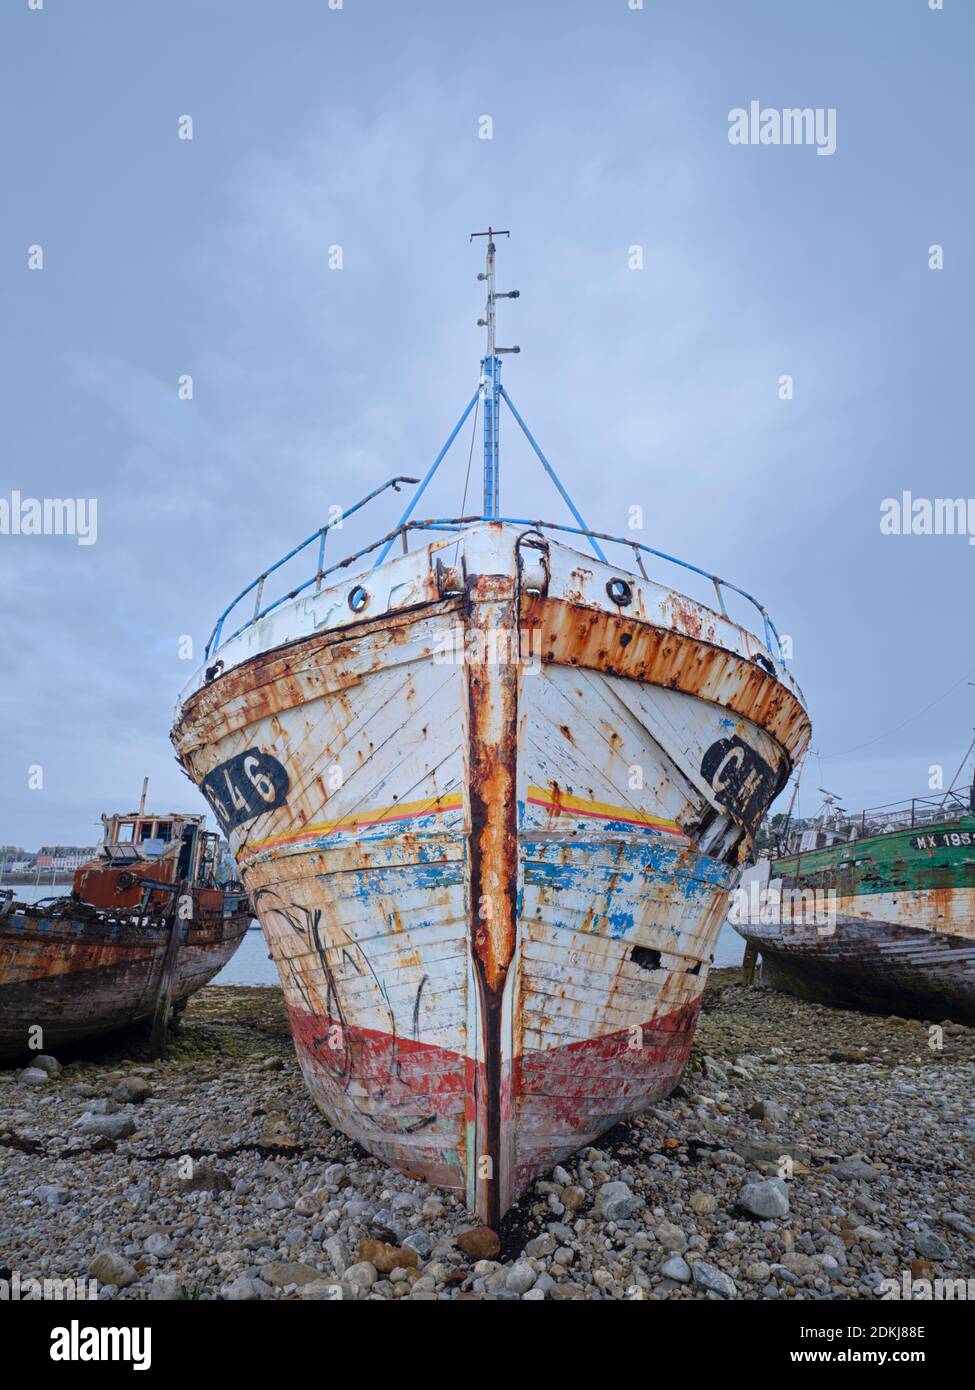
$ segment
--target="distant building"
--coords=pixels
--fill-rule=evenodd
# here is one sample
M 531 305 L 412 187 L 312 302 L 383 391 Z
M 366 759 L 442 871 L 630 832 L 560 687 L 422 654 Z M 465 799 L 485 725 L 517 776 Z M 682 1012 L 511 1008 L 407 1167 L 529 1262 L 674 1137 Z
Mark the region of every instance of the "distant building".
M 11 857 L 7 857 L 3 860 L 2 867 L 3 872 L 7 873 L 20 874 L 27 873 L 33 870 L 35 866 L 34 856 L 29 856 Z
M 42 846 L 36 854 L 36 867 L 43 870 L 72 871 L 89 862 L 97 852 L 95 847 L 60 846 Z

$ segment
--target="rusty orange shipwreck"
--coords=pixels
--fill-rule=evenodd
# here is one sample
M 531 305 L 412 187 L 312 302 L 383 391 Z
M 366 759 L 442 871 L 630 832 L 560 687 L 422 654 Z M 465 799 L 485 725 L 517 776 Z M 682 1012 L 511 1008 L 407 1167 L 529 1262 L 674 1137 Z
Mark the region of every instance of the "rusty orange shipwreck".
M 218 836 L 205 830 L 204 815 L 170 812 L 164 815 L 145 811 L 145 795 L 138 811 L 103 816 L 104 838 L 92 860 L 75 870 L 70 893 L 30 903 L 16 901 L 13 890 L 0 895 L 0 1059 L 58 1048 L 136 1024 L 149 1025 L 152 1050 L 158 1050 L 168 1025 L 179 1015 L 191 994 L 207 983 L 232 956 L 252 920 L 246 894 L 239 884 L 222 885 Z

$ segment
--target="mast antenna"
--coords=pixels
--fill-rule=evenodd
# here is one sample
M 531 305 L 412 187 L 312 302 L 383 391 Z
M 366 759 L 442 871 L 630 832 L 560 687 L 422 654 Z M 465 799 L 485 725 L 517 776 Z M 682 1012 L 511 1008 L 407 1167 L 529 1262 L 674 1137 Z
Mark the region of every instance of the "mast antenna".
M 495 237 L 510 236 L 510 231 L 493 229 L 490 225 L 486 231 L 472 233 L 469 238 L 487 237 L 486 270 L 478 275 L 478 280 L 486 282 L 487 290 L 485 317 L 478 320 L 478 326 L 486 329 L 486 352 L 481 364 L 480 390 L 483 410 L 484 448 L 483 483 L 483 516 L 498 517 L 500 513 L 499 421 L 501 389 L 500 378 L 500 355 L 506 353 L 520 353 L 520 347 L 500 348 L 496 347 L 496 300 L 503 298 L 515 299 L 521 296 L 519 291 L 498 292 L 495 288 Z
M 595 535 L 589 528 L 500 381 L 501 356 L 506 353 L 520 353 L 520 347 L 496 347 L 496 301 L 521 297 L 519 290 L 500 292 L 495 289 L 495 237 L 510 236 L 510 231 L 489 226 L 487 230 L 470 234 L 470 242 L 479 237 L 487 237 L 486 270 L 478 275 L 478 280 L 487 284 L 486 314 L 477 324 L 487 330 L 487 340 L 478 385 L 463 412 L 400 518 L 395 531 L 379 549 L 372 568 L 377 568 L 384 563 L 397 535 L 405 534 L 411 516 L 466 420 L 479 402 L 483 404 L 483 505 L 480 519 L 499 519 L 500 513 L 499 420 L 501 399 L 505 401 L 519 427 L 574 518 L 581 534 L 586 536 L 595 555 L 603 564 L 608 562 Z M 427 526 L 433 523 L 413 523 Z

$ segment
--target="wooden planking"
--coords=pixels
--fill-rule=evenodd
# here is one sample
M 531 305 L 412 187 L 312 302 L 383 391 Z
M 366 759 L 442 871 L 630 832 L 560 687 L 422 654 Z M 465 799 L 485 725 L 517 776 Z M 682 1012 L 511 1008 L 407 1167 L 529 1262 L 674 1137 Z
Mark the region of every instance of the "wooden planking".
M 951 934 L 873 920 L 839 916 L 832 933 L 823 936 L 811 925 L 784 933 L 779 924 L 750 923 L 737 929 L 760 951 L 765 981 L 787 991 L 833 1005 L 937 1021 L 947 1018 L 975 1026 L 975 947 L 969 940 Z
M 732 717 L 724 710 L 703 699 L 665 688 L 608 676 L 605 683 L 615 699 L 639 721 L 653 729 L 655 739 L 668 758 L 680 771 L 697 793 L 713 801 L 713 792 L 700 771 L 701 752 L 719 738 L 735 734 L 749 744 L 769 766 L 778 769 L 784 758 L 783 750 L 761 727 L 742 717 Z
M 631 684 L 594 672 L 546 665 L 539 677 L 525 682 L 528 717 L 526 738 L 538 763 L 531 758 L 527 764 L 535 774 L 530 780 L 542 786 L 552 779 L 567 788 L 572 787 L 598 801 L 608 801 L 639 810 L 651 805 L 658 814 L 672 819 L 686 805 L 691 789 L 660 745 L 657 729 L 616 697 L 616 686 Z M 635 789 L 630 786 L 630 769 L 635 766 L 642 770 L 643 787 Z
M 39 1024 L 44 1030 L 45 1046 L 50 1048 L 110 1032 L 152 1016 L 167 938 L 155 928 L 128 926 L 123 930 L 87 920 L 65 918 L 42 930 L 36 929 L 44 919 L 15 912 L 0 925 L 0 1056 L 26 1054 L 29 1029 Z M 232 956 L 248 927 L 249 914 L 224 919 L 217 930 L 204 934 L 185 931 L 177 955 L 171 998 L 174 1003 L 184 1000 L 215 976 Z
M 327 1114 L 381 1157 L 472 1194 L 478 1153 L 496 1154 L 504 1207 L 537 1169 L 670 1088 L 683 1067 L 732 868 L 701 854 L 673 822 L 694 828 L 716 803 L 699 772 L 705 749 L 735 733 L 759 749 L 778 749 L 710 700 L 666 689 L 644 698 L 638 682 L 601 672 L 591 613 L 582 615 L 579 636 L 589 668 L 568 668 L 551 661 L 518 676 L 517 701 L 487 742 L 507 750 L 517 729 L 516 795 L 503 802 L 518 818 L 510 903 L 518 913 L 510 968 L 499 976 L 501 1039 L 486 1036 L 472 975 L 472 927 L 468 899 L 471 749 L 468 670 L 434 658 L 450 616 L 438 610 L 381 628 L 381 619 L 326 646 L 314 640 L 259 660 L 260 690 L 246 691 L 243 666 L 226 678 L 239 681 L 227 743 L 208 765 L 255 744 L 283 757 L 292 782 L 287 805 L 247 825 L 239 840 L 256 851 L 243 865 L 248 887 L 274 889 L 302 920 L 298 931 L 267 894 L 261 913 L 285 986 L 300 1060 L 310 1090 Z M 510 587 L 512 566 L 501 531 L 467 575 L 470 595 Z M 497 1042 L 500 1048 L 502 1130 L 495 1145 L 485 1129 L 483 1095 L 497 1091 Z M 384 813 L 429 795 L 436 807 L 397 825 Z M 642 640 L 612 615 L 614 650 Z M 767 697 L 767 678 L 756 667 L 737 683 Z M 323 775 L 334 760 L 346 769 L 341 788 L 323 787 Z M 657 964 L 632 958 L 635 947 L 661 953 Z M 551 805 L 526 789 L 556 786 Z M 209 716 L 219 702 L 209 690 L 200 695 Z M 630 787 L 633 766 L 643 768 L 643 786 Z M 570 625 L 576 610 L 562 604 L 558 612 Z M 674 607 L 673 623 L 689 621 L 685 609 Z M 713 681 L 720 685 L 724 668 L 717 657 Z M 566 805 L 564 792 L 591 803 Z M 207 771 L 194 754 L 193 774 Z
M 271 714 L 266 712 L 245 726 L 235 726 L 192 756 L 193 775 L 199 782 L 213 768 L 253 746 L 270 750 L 288 767 L 291 784 L 286 805 L 257 816 L 231 832 L 233 853 L 243 854 L 251 845 L 292 827 L 337 818 L 377 804 L 442 793 L 461 785 L 463 774 L 461 748 L 463 729 L 458 667 L 415 658 L 435 634 L 445 635 L 447 616 L 424 622 L 425 642 L 389 648 L 394 653 L 389 669 L 379 669 L 361 681 L 354 692 L 317 695 L 306 703 Z M 341 786 L 331 787 L 329 769 L 339 765 L 344 779 Z M 327 647 L 319 653 L 318 660 L 328 659 Z M 437 740 L 431 738 L 431 726 L 436 726 Z
M 337 889 L 328 875 L 291 881 L 285 906 L 276 904 L 273 887 L 258 894 L 256 906 L 276 962 L 292 961 L 323 1015 L 331 1017 L 330 1000 L 337 998 L 344 1015 L 365 1028 L 413 1035 L 415 1016 L 423 1026 L 422 1039 L 464 1051 L 466 1018 L 466 915 L 464 882 L 456 862 L 447 870 L 442 866 L 398 866 L 393 872 L 398 891 L 382 871 L 370 870 L 358 875 L 344 874 Z M 450 873 L 436 893 L 429 891 L 429 879 L 439 873 Z M 282 970 L 282 983 L 288 998 L 295 991 L 295 978 Z M 410 882 L 422 871 L 422 886 Z M 322 948 L 321 957 L 315 945 L 315 930 Z M 352 892 L 347 879 L 358 880 Z M 415 1013 L 419 998 L 423 1010 Z
M 520 836 L 520 947 L 517 978 L 518 1052 L 525 1063 L 517 1105 L 516 1164 L 520 1184 L 624 1116 L 636 1112 L 673 1086 L 684 1066 L 693 1025 L 735 869 L 698 852 L 682 838 L 525 805 Z M 519 766 L 519 795 L 524 798 L 528 785 L 554 783 L 564 791 L 668 820 L 693 822 L 715 799 L 698 771 L 705 748 L 743 725 L 704 700 L 665 691 L 659 709 L 637 684 L 591 671 L 546 666 L 542 675 L 523 681 L 522 727 L 525 731 Z M 634 947 L 660 951 L 660 965 L 647 970 L 631 958 Z M 630 768 L 643 770 L 643 787 L 630 787 Z M 626 1046 L 635 1036 L 645 1039 L 635 1054 Z M 664 1042 L 651 1045 L 656 1029 Z
M 382 702 L 350 713 L 339 703 L 323 713 L 314 733 L 292 743 L 288 765 L 294 788 L 285 807 L 248 825 L 235 848 L 237 852 L 275 831 L 275 817 L 286 826 L 298 804 L 304 825 L 444 792 L 460 785 L 462 777 L 461 723 L 456 675 L 429 681 L 421 675 L 404 682 L 401 669 L 396 684 L 386 683 Z M 422 746 L 433 747 L 428 728 L 435 719 L 438 729 L 437 756 L 417 770 L 416 748 Z M 343 770 L 342 785 L 328 789 L 329 768 L 336 764 Z M 279 746 L 282 737 L 269 729 L 262 737 Z M 260 747 L 261 730 L 250 731 Z
M 173 741 L 183 758 L 266 715 L 274 717 L 289 709 L 297 709 L 327 695 L 341 694 L 359 686 L 367 675 L 403 664 L 424 662 L 434 657 L 445 634 L 451 629 L 451 610 L 456 611 L 456 600 L 419 615 L 392 615 L 384 621 L 358 624 L 356 632 L 315 638 L 245 662 L 189 697 L 173 731 Z

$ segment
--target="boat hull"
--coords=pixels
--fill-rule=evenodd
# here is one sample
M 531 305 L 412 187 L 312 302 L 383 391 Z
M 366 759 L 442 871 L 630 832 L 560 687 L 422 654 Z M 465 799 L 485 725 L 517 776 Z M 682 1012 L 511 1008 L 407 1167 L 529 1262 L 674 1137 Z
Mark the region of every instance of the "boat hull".
M 762 958 L 762 980 L 775 987 L 825 1004 L 937 1021 L 947 1019 L 975 1025 L 975 817 L 904 829 L 776 861 L 769 866 L 772 894 L 791 894 L 798 910 L 765 912 L 770 921 L 751 920 L 735 926 Z
M 686 1062 L 710 958 L 750 832 L 809 734 L 799 701 L 751 658 L 722 649 L 702 626 L 722 619 L 692 605 L 648 613 L 661 596 L 638 588 L 624 617 L 604 598 L 610 567 L 586 566 L 567 546 L 547 548 L 543 579 L 526 584 L 526 556 L 509 527 L 493 526 L 463 540 L 463 564 L 445 579 L 442 548 L 391 561 L 367 579 L 373 618 L 349 624 L 344 591 L 308 601 L 287 626 L 248 637 L 259 649 L 187 694 L 173 733 L 180 759 L 222 820 L 279 971 L 300 1064 L 309 1090 L 327 1117 L 382 1160 L 458 1192 L 492 1226 L 538 1173 L 673 1088 Z
M 0 1059 L 28 1058 L 31 1051 L 49 1051 L 152 1019 L 155 1009 L 165 960 L 169 931 L 168 922 L 146 927 L 93 913 L 57 916 L 19 908 L 0 918 Z M 208 924 L 183 923 L 173 979 L 172 1005 L 180 1005 L 218 973 L 232 956 L 249 924 L 250 913 L 239 913 Z
M 749 929 L 745 938 L 761 953 L 763 982 L 786 992 L 835 1007 L 939 1021 L 947 1019 L 975 1026 L 975 942 L 970 938 L 893 924 L 882 919 L 838 918 L 834 935 L 825 940 L 812 934 L 793 939 L 777 931 Z

